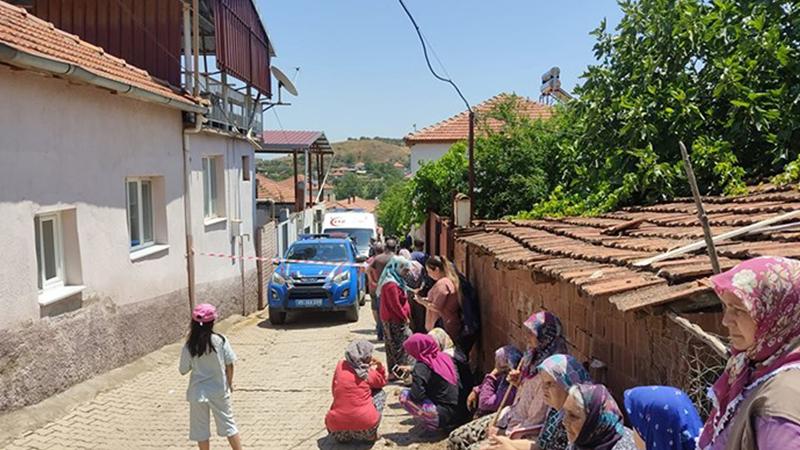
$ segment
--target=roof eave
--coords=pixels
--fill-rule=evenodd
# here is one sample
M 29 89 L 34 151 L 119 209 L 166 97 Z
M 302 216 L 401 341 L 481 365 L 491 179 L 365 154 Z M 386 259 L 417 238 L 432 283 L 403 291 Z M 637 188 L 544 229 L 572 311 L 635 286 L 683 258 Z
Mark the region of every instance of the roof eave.
M 76 80 L 143 101 L 156 104 L 183 111 L 204 114 L 208 114 L 208 108 L 193 103 L 188 100 L 181 101 L 159 94 L 101 75 L 97 74 L 78 65 L 24 51 L 4 43 L 0 42 L 0 62 L 21 68 L 34 70 L 48 73 L 62 77 Z

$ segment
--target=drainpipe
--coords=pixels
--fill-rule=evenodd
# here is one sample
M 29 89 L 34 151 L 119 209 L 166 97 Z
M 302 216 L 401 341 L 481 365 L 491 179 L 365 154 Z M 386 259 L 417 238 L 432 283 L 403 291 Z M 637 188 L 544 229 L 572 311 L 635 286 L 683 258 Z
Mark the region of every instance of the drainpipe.
M 190 312 L 195 304 L 195 271 L 194 256 L 193 233 L 193 223 L 191 211 L 191 168 L 190 135 L 198 134 L 202 130 L 203 116 L 199 114 L 195 114 L 195 121 L 194 126 L 183 129 L 182 137 L 183 143 L 183 173 L 184 195 L 184 214 L 186 250 L 187 278 Z

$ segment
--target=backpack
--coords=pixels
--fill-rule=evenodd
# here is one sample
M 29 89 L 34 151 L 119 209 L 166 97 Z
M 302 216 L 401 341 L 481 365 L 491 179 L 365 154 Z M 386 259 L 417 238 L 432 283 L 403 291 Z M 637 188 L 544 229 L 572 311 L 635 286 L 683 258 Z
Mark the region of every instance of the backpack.
M 478 334 L 481 328 L 480 307 L 475 289 L 464 275 L 456 270 L 460 285 L 461 307 L 463 329 L 462 330 L 462 336 L 473 336 Z

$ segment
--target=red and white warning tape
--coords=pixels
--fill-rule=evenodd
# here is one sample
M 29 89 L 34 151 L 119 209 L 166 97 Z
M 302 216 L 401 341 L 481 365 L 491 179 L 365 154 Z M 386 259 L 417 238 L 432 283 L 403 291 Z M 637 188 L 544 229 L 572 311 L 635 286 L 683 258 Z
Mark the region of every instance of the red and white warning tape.
M 317 265 L 339 265 L 349 267 L 356 267 L 364 270 L 367 266 L 366 264 L 358 263 L 349 263 L 337 261 L 332 261 L 328 262 L 324 261 L 316 261 L 291 259 L 269 258 L 253 256 L 239 256 L 220 253 L 204 252 L 196 252 L 197 255 L 235 260 L 260 261 L 268 262 L 273 264 L 286 263 L 298 264 Z

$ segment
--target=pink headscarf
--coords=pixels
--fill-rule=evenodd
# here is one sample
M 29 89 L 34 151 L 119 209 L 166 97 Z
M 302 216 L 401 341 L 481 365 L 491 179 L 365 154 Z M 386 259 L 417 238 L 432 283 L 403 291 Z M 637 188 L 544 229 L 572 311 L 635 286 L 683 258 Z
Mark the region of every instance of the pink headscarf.
M 755 382 L 762 383 L 783 366 L 800 360 L 800 352 L 796 351 L 800 332 L 800 260 L 776 257 L 760 257 L 743 262 L 727 272 L 713 276 L 711 281 L 717 294 L 731 293 L 736 296 L 741 305 L 750 315 L 757 325 L 754 344 L 745 351 L 732 350 L 732 354 L 723 373 L 712 387 L 712 399 L 714 407 L 705 425 L 699 441 L 699 448 L 707 448 L 734 416 L 744 390 Z
M 426 334 L 419 333 L 415 333 L 404 342 L 403 346 L 407 353 L 418 361 L 423 363 L 449 383 L 454 385 L 458 385 L 458 376 L 453 362 L 449 355 L 441 352 L 438 344 L 434 338 Z

